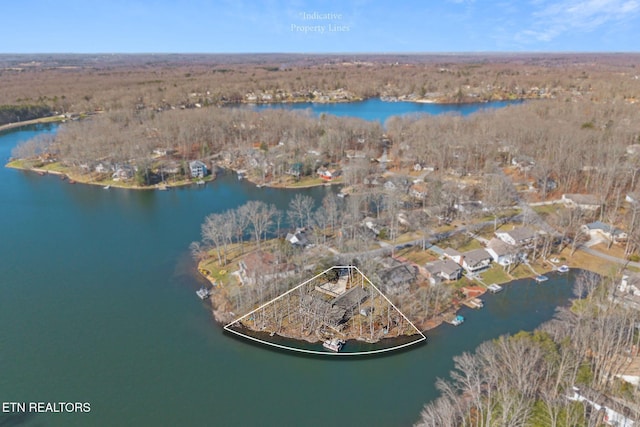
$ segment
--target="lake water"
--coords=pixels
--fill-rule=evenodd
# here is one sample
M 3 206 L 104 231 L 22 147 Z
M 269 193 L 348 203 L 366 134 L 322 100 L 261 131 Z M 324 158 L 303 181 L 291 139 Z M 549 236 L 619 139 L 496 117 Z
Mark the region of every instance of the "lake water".
M 429 342 L 408 351 L 357 360 L 327 359 L 275 351 L 223 333 L 213 320 L 207 305 L 197 298 L 194 291 L 203 283 L 195 273 L 187 249 L 190 242 L 199 238 L 199 226 L 208 213 L 233 208 L 251 199 L 265 200 L 283 209 L 298 191 L 320 200 L 329 189 L 324 187 L 297 191 L 260 189 L 229 174 L 204 187 L 178 189 L 164 192 L 108 190 L 95 186 L 72 185 L 53 176 L 44 176 L 0 167 L 0 326 L 0 402 L 90 402 L 92 411 L 87 414 L 0 414 L 0 426 L 168 425 L 202 426 L 289 425 L 322 426 L 334 423 L 371 426 L 410 425 L 418 419 L 422 404 L 436 397 L 435 379 L 448 375 L 454 355 L 473 350 L 480 342 L 508 333 L 532 329 L 552 317 L 555 307 L 568 301 L 573 275 L 555 276 L 541 286 L 527 280 L 508 286 L 503 293 L 485 298 L 485 308 L 479 311 L 461 310 L 467 322 L 456 328 L 448 324 L 427 333 Z M 55 128 L 40 127 L 0 134 L 0 159 L 7 159 L 14 144 Z
M 420 103 L 410 102 L 390 102 L 375 98 L 359 102 L 345 103 L 287 103 L 261 104 L 250 107 L 257 110 L 272 109 L 284 109 L 296 111 L 303 111 L 307 110 L 316 115 L 329 114 L 341 117 L 356 117 L 366 120 L 384 122 L 392 116 L 401 116 L 419 114 L 437 115 L 442 114 L 458 114 L 464 116 L 483 110 L 490 109 L 502 108 L 523 103 L 523 100 L 503 101 L 495 101 L 483 103 L 453 104 Z

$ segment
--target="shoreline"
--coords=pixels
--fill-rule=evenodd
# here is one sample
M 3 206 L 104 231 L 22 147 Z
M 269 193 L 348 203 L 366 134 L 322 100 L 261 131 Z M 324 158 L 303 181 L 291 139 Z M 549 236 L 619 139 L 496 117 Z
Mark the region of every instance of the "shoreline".
M 35 119 L 25 121 L 9 123 L 8 124 L 0 125 L 0 132 L 4 132 L 3 131 L 30 125 L 37 124 L 51 123 L 60 122 L 64 121 L 67 117 L 64 115 L 57 115 L 55 116 L 51 116 Z
M 4 167 L 27 172 L 33 172 L 42 175 L 53 175 L 63 177 L 74 184 L 78 184 L 114 188 L 139 191 L 152 190 L 164 191 L 173 188 L 181 188 L 198 184 L 195 182 L 181 182 L 177 183 L 160 185 L 161 184 L 155 184 L 151 186 L 125 185 L 120 184 L 118 181 L 107 181 L 103 182 L 88 180 L 84 178 L 84 176 L 56 170 L 52 170 L 44 168 L 32 168 L 16 165 L 12 165 L 10 161 Z M 208 179 L 204 179 L 205 184 L 214 181 L 215 177 Z

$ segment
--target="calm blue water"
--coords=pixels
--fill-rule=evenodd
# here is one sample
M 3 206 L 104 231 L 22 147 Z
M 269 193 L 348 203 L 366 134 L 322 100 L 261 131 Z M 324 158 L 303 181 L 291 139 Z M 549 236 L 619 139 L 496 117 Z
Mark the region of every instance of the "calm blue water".
M 213 320 L 207 305 L 194 296 L 202 281 L 193 272 L 193 264 L 186 250 L 190 242 L 199 238 L 199 227 L 206 214 L 237 206 L 250 199 L 261 199 L 285 208 L 295 191 L 260 189 L 227 175 L 206 186 L 161 192 L 131 191 L 70 184 L 55 178 L 0 167 L 0 326 L 0 401 L 91 402 L 90 414 L 35 414 L 17 415 L 0 413 L 0 426 L 51 426 L 176 425 L 201 426 L 292 425 L 321 426 L 335 423 L 373 426 L 410 425 L 417 420 L 422 404 L 438 396 L 433 386 L 437 377 L 444 377 L 453 366 L 451 357 L 501 334 L 533 329 L 552 316 L 555 307 L 570 298 L 572 275 L 555 277 L 541 286 L 527 280 L 510 286 L 501 294 L 487 297 L 484 310 L 461 312 L 468 320 L 456 329 L 449 324 L 428 333 L 429 343 L 392 356 L 354 360 L 319 359 L 274 351 L 225 334 Z M 0 134 L 0 159 L 5 160 L 16 143 L 48 130 L 41 128 Z M 320 188 L 296 191 L 320 199 L 328 189 Z
M 328 114 L 343 117 L 355 117 L 371 121 L 378 121 L 383 123 L 389 118 L 393 116 L 420 114 L 436 115 L 441 114 L 459 114 L 464 116 L 487 109 L 503 108 L 508 106 L 522 104 L 523 100 L 505 101 L 496 101 L 483 103 L 461 104 L 447 104 L 400 102 L 387 102 L 376 98 L 359 102 L 347 103 L 304 103 L 282 104 L 262 104 L 250 107 L 259 110 L 269 109 L 308 110 L 315 115 Z

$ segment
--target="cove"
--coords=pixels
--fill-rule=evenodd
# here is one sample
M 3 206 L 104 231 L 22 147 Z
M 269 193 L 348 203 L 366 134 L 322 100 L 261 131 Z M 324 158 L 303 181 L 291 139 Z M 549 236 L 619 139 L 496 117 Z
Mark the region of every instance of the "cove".
M 229 174 L 205 186 L 159 191 L 104 190 L 98 186 L 71 185 L 57 178 L 0 167 L 0 256 L 0 400 L 7 402 L 91 402 L 90 413 L 66 414 L 60 413 L 22 414 L 0 413 L 0 425 L 43 426 L 130 425 L 240 426 L 249 425 L 273 426 L 286 425 L 323 426 L 332 423 L 373 426 L 410 425 L 417 421 L 423 404 L 438 396 L 434 384 L 437 377 L 446 377 L 453 366 L 452 357 L 498 335 L 533 329 L 553 316 L 556 306 L 568 304 L 575 275 L 551 275 L 549 281 L 539 285 L 528 279 L 507 285 L 502 293 L 485 297 L 485 308 L 478 311 L 462 309 L 466 322 L 457 328 L 447 324 L 427 332 L 428 344 L 384 357 L 342 359 L 307 357 L 275 350 L 227 335 L 214 321 L 208 306 L 194 295 L 201 283 L 187 249 L 190 242 L 199 239 L 200 225 L 207 214 L 233 208 L 251 199 L 265 200 L 283 210 L 297 192 L 320 200 L 330 188 L 283 190 L 256 187 Z M 56 130 L 56 126 L 39 126 L 0 134 L 0 159 L 6 161 L 17 142 Z
M 403 116 L 417 114 L 437 115 L 442 114 L 456 114 L 467 116 L 473 113 L 489 109 L 503 108 L 513 105 L 523 104 L 524 100 L 500 101 L 495 101 L 479 103 L 449 104 L 406 102 L 394 102 L 384 101 L 378 98 L 374 98 L 363 101 L 340 103 L 297 103 L 261 104 L 250 107 L 258 111 L 268 109 L 283 109 L 295 111 L 309 111 L 315 115 L 330 114 L 341 117 L 354 117 L 370 121 L 378 121 L 383 124 L 389 118 L 393 116 Z

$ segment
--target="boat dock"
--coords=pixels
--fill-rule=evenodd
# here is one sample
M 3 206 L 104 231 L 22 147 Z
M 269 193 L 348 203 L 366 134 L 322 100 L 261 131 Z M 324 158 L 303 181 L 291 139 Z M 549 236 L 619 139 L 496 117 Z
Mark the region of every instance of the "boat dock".
M 534 280 L 538 283 L 541 283 L 546 281 L 550 279 L 546 276 L 542 275 L 537 275 Z
M 208 298 L 210 295 L 210 290 L 204 287 L 201 287 L 196 293 L 199 298 L 203 300 Z
M 503 290 L 502 286 L 499 285 L 494 283 L 494 284 L 489 285 L 487 288 L 489 292 L 494 293 L 494 294 L 502 291 Z
M 464 301 L 463 304 L 470 308 L 479 309 L 483 307 L 484 305 L 482 300 L 478 298 L 471 298 L 471 299 Z

